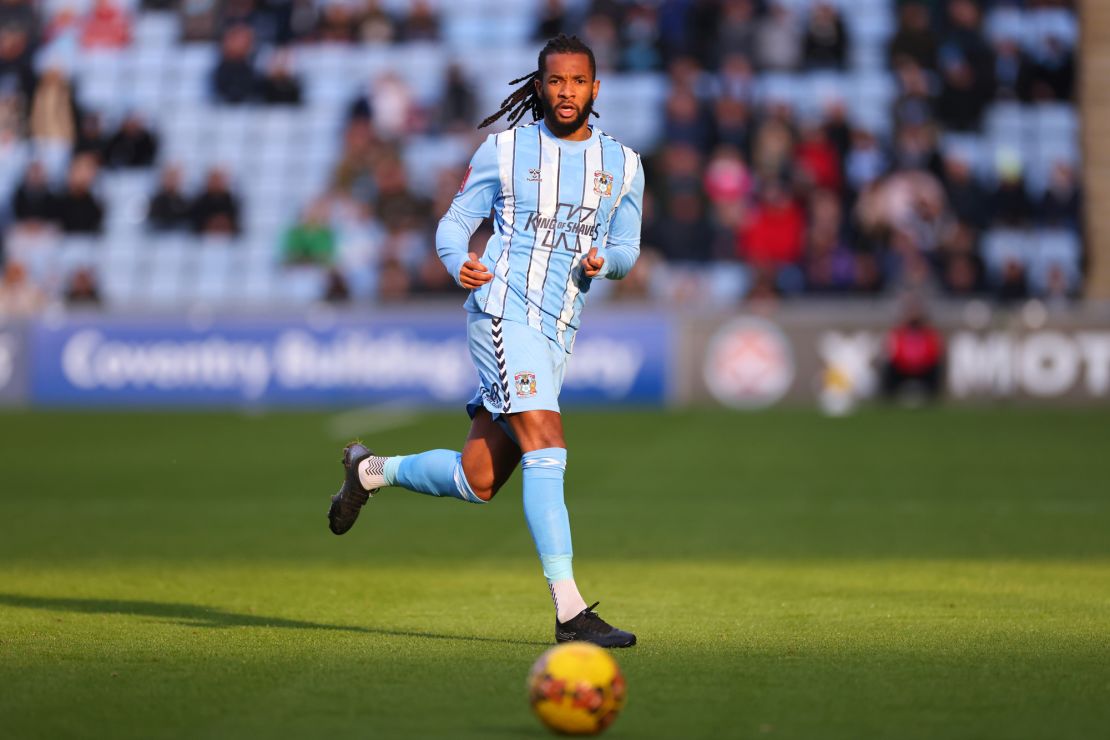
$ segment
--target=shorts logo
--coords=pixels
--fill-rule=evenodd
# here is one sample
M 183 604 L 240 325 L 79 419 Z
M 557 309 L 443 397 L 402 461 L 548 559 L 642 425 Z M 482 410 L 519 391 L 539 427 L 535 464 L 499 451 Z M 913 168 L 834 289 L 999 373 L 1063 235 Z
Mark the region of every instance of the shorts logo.
M 595 193 L 604 198 L 612 195 L 614 176 L 608 172 L 600 170 L 594 172 L 594 184 L 593 188 Z
M 488 389 L 483 385 L 480 389 L 481 395 L 485 401 L 495 408 L 503 408 L 503 403 L 500 397 L 500 391 L 497 385 L 493 385 L 492 388 Z
M 525 398 L 535 396 L 537 392 L 536 377 L 534 373 L 528 372 L 516 373 L 514 377 L 516 391 L 516 395 L 521 398 Z
M 472 172 L 472 166 L 468 166 L 468 167 L 461 181 L 458 192 L 460 195 L 464 191 L 469 178 Z

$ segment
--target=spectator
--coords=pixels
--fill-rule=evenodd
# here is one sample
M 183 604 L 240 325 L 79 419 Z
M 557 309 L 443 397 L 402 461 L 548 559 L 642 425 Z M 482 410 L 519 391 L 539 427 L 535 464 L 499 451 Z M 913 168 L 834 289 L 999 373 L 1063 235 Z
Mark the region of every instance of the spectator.
M 100 291 L 96 275 L 88 268 L 78 268 L 70 278 L 66 287 L 64 296 L 66 304 L 72 307 L 83 307 L 90 308 L 99 307 L 101 303 Z
M 941 247 L 940 262 L 940 282 L 946 293 L 952 297 L 963 298 L 982 293 L 984 289 L 983 279 L 984 273 L 982 262 L 978 255 L 976 228 L 967 223 L 961 221 L 955 223 L 946 233 Z
M 238 235 L 240 231 L 240 207 L 238 199 L 232 191 L 226 173 L 217 167 L 208 172 L 204 188 L 192 203 L 190 210 L 190 219 L 194 233 L 209 235 Z
M 99 234 L 102 229 L 104 210 L 100 201 L 92 191 L 98 170 L 95 158 L 90 154 L 76 156 L 71 163 L 66 185 L 58 199 L 58 210 L 62 231 L 72 234 Z
M 719 59 L 724 60 L 731 56 L 740 56 L 749 60 L 757 54 L 759 42 L 756 19 L 756 10 L 753 0 L 726 0 L 722 5 L 720 18 L 717 27 L 717 51 Z
M 705 206 L 699 193 L 692 191 L 683 191 L 673 195 L 669 203 L 669 210 L 666 218 L 661 220 L 654 234 L 655 244 L 670 262 L 703 264 L 716 257 L 713 250 L 715 235 L 705 213 Z
M 544 42 L 564 32 L 566 24 L 566 11 L 563 0 L 545 0 L 542 8 L 539 12 L 539 20 L 533 37 L 533 41 Z
M 136 168 L 152 166 L 156 158 L 158 149 L 158 139 L 145 125 L 139 114 L 130 112 L 122 121 L 118 130 L 109 140 L 105 148 L 105 165 L 110 168 Z
M 416 127 L 417 113 L 414 97 L 410 88 L 401 77 L 394 72 L 388 71 L 380 75 L 370 87 L 352 104 L 349 114 L 349 120 L 362 119 L 372 120 L 375 132 L 387 141 L 396 141 L 409 134 L 413 133 Z
M 666 102 L 664 116 L 664 137 L 667 141 L 689 145 L 703 153 L 708 151 L 712 143 L 712 133 L 710 125 L 698 100 L 691 91 L 683 89 L 675 89 Z
M 922 125 L 931 121 L 934 117 L 934 104 L 935 92 L 932 87 L 930 74 L 922 67 L 911 61 L 906 60 L 899 63 L 895 68 L 895 77 L 898 88 L 898 94 L 893 107 L 893 117 L 895 126 L 912 125 Z
M 322 43 L 333 44 L 350 44 L 356 41 L 358 34 L 358 19 L 356 18 L 353 5 L 340 0 L 322 3 L 318 6 L 319 17 L 316 32 L 316 40 Z
M 844 68 L 849 40 L 842 18 L 834 5 L 827 0 L 818 0 L 811 8 L 806 28 L 804 42 L 804 52 L 806 67 L 810 69 L 822 69 L 839 70 Z
M 440 37 L 439 19 L 428 0 L 413 0 L 409 3 L 410 9 L 408 15 L 401 24 L 400 35 L 400 40 L 406 42 L 414 42 L 419 41 L 432 42 L 437 41 Z
M 119 49 L 128 46 L 131 40 L 131 21 L 127 12 L 112 0 L 95 0 L 92 8 L 81 24 L 80 43 L 85 49 Z
M 826 104 L 824 110 L 824 117 L 821 124 L 826 136 L 832 145 L 842 164 L 852 144 L 852 129 L 849 121 L 847 107 L 843 100 L 833 99 Z
M 476 113 L 475 106 L 476 95 L 473 88 L 466 79 L 460 65 L 455 63 L 448 66 L 446 74 L 445 85 L 442 96 L 441 115 L 441 125 L 448 131 L 460 132 L 468 130 L 474 123 Z
M 393 42 L 397 34 L 397 29 L 394 20 L 381 6 L 380 0 L 368 0 L 362 13 L 361 19 L 358 25 L 358 37 L 364 43 L 374 45 L 387 44 Z
M 890 43 L 889 54 L 891 64 L 896 67 L 908 60 L 928 70 L 935 70 L 939 45 L 939 41 L 932 28 L 928 7 L 921 1 L 911 1 L 903 4 L 899 10 L 899 23 L 895 34 Z
M 59 144 L 71 149 L 76 141 L 78 114 L 75 98 L 69 80 L 58 67 L 49 67 L 42 75 L 36 87 L 31 103 L 29 132 L 32 139 Z
M 1028 196 L 1023 173 L 1023 165 L 1019 154 L 1012 151 L 1003 151 L 998 156 L 997 167 L 998 183 L 991 197 L 991 221 L 994 226 L 1019 228 L 1028 224 L 1033 216 L 1032 205 Z
M 263 102 L 270 105 L 283 105 L 300 106 L 302 102 L 302 90 L 300 81 L 294 76 L 290 61 L 290 53 L 285 49 L 275 51 L 270 60 L 266 73 L 260 80 L 260 97 Z
M 599 74 L 615 71 L 620 64 L 621 52 L 621 47 L 618 29 L 616 22 L 610 15 L 599 13 L 594 13 L 587 17 L 581 31 L 582 39 L 593 51 L 597 69 Z
M 796 141 L 791 119 L 786 116 L 767 117 L 757 131 L 753 146 L 752 157 L 752 164 L 758 178 L 766 180 L 786 180 L 792 175 L 794 154 L 796 146 Z
M 1009 259 L 1002 266 L 1001 274 L 996 293 L 996 300 L 1003 305 L 1008 305 L 1025 301 L 1030 296 L 1025 265 L 1014 259 Z
M 795 159 L 798 172 L 804 184 L 810 187 L 839 193 L 842 188 L 841 164 L 838 152 L 828 136 L 824 127 L 817 121 L 803 127 L 801 138 L 795 152 Z
M 31 100 L 35 87 L 35 77 L 32 65 L 32 50 L 30 46 L 29 29 L 10 21 L 0 27 L 0 89 L 19 93 L 24 102 Z
M 189 228 L 191 221 L 191 206 L 181 190 L 181 172 L 179 167 L 171 165 L 164 168 L 161 175 L 159 188 L 149 202 L 147 214 L 147 224 L 150 229 L 157 232 L 179 231 Z
M 328 269 L 325 279 L 325 287 L 323 297 L 324 302 L 331 304 L 344 304 L 349 302 L 351 297 L 349 287 L 347 282 L 340 271 L 334 267 Z
M 330 264 L 334 258 L 336 247 L 336 235 L 330 224 L 330 204 L 323 198 L 311 202 L 305 210 L 300 221 L 288 230 L 283 241 L 282 254 L 283 263 L 291 265 L 312 264 Z
M 771 181 L 764 185 L 744 224 L 738 234 L 737 255 L 754 267 L 775 270 L 785 265 L 798 264 L 801 258 L 805 229 L 805 214 L 781 182 Z
M 942 53 L 941 65 L 942 89 L 936 105 L 936 113 L 938 120 L 951 130 L 960 131 L 974 131 L 980 128 L 983 114 L 994 91 L 991 79 L 992 69 L 988 66 L 974 65 L 971 60 L 956 50 L 949 53 Z
M 751 129 L 752 123 L 748 106 L 743 102 L 734 98 L 726 97 L 719 97 L 714 105 L 713 135 L 714 147 L 725 145 L 732 147 L 746 155 L 750 155 L 752 142 L 751 137 Z
M 340 156 L 332 176 L 332 184 L 335 190 L 345 196 L 367 204 L 376 197 L 377 189 L 374 179 L 374 172 L 379 162 L 389 154 L 389 147 L 379 139 L 370 120 L 365 118 L 353 118 L 345 129 Z
M 803 47 L 802 36 L 792 11 L 784 0 L 773 0 L 768 15 L 758 23 L 756 59 L 761 69 L 780 71 L 794 71 L 800 66 L 803 55 Z
M 17 222 L 21 225 L 37 228 L 42 228 L 58 221 L 59 216 L 57 199 L 49 185 L 45 168 L 40 161 L 33 161 L 26 170 L 22 181 L 15 191 L 12 204 L 12 212 Z
M 852 131 L 851 144 L 845 159 L 844 170 L 847 184 L 856 195 L 875 182 L 888 171 L 889 161 L 874 133 L 863 128 Z
M 88 154 L 96 158 L 98 162 L 103 162 L 107 141 L 104 131 L 100 114 L 94 111 L 85 111 L 80 114 L 79 121 L 79 128 L 74 148 L 74 154 Z
M 1044 39 L 1034 59 L 1030 73 L 1030 98 L 1036 102 L 1072 100 L 1075 83 L 1075 59 L 1071 48 L 1058 36 L 1048 35 Z
M 721 97 L 728 98 L 750 104 L 754 99 L 757 82 L 749 56 L 737 53 L 723 57 L 718 76 L 718 87 L 717 94 Z
M 1040 225 L 1052 228 L 1062 228 L 1080 232 L 1081 198 L 1077 176 L 1074 168 L 1065 162 L 1057 162 L 1053 166 L 1048 185 L 1038 205 L 1037 214 Z
M 823 293 L 840 293 L 854 288 L 856 276 L 856 258 L 843 240 L 843 214 L 840 199 L 836 193 L 824 189 L 814 192 L 810 202 L 811 226 L 808 232 L 805 265 L 805 279 L 807 289 L 812 292 Z
M 392 232 L 417 230 L 424 227 L 430 214 L 430 204 L 427 199 L 416 195 L 410 190 L 406 172 L 402 161 L 396 157 L 386 157 L 377 166 L 374 173 L 377 189 L 377 204 L 378 217 L 387 230 Z
M 938 177 L 943 174 L 943 161 L 938 151 L 936 140 L 937 133 L 935 128 L 927 122 L 903 125 L 896 133 L 894 156 L 894 168 L 904 171 L 925 171 Z
M 662 58 L 659 48 L 659 28 L 656 7 L 646 3 L 636 3 L 628 7 L 627 14 L 621 26 L 622 46 L 620 61 L 620 69 L 633 73 L 657 71 L 662 67 Z
M 994 53 L 995 57 L 994 76 L 995 89 L 994 96 L 995 100 L 1028 101 L 1031 95 L 1031 78 L 1032 68 L 1018 41 L 1012 38 L 1004 37 L 995 42 Z
M 4 268 L 3 278 L 0 282 L 0 318 L 13 318 L 30 317 L 40 312 L 46 305 L 47 299 L 43 291 L 30 280 L 24 267 L 19 263 L 8 259 Z
M 258 83 L 253 60 L 254 36 L 250 26 L 238 25 L 230 28 L 224 33 L 221 45 L 220 59 L 212 74 L 212 84 L 215 95 L 219 101 L 228 104 L 240 104 L 248 102 L 253 98 L 258 87 Z
M 938 64 L 943 68 L 945 56 L 958 56 L 964 59 L 977 75 L 981 74 L 992 66 L 990 49 L 982 30 L 982 13 L 978 0 L 949 0 L 947 8 L 948 14 L 948 28 L 943 38 L 941 47 L 938 51 Z
M 883 368 L 882 383 L 883 395 L 889 399 L 923 397 L 929 400 L 936 400 L 942 391 L 942 373 L 944 357 L 944 342 L 942 336 L 929 322 L 922 308 L 916 304 L 911 303 L 902 322 L 891 330 L 887 337 L 885 363 Z
M 978 229 L 984 228 L 987 224 L 990 208 L 990 195 L 977 179 L 968 160 L 957 154 L 951 154 L 944 159 L 944 180 L 947 196 L 956 217 L 960 220 Z

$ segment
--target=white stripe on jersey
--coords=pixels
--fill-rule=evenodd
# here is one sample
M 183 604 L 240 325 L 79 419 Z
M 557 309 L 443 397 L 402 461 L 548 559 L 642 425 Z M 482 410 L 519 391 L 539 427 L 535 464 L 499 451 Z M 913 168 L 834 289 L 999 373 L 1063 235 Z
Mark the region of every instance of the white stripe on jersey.
M 554 246 L 546 247 L 541 240 L 541 230 L 537 227 L 527 274 L 526 288 L 528 325 L 542 333 L 542 313 L 540 309 L 543 303 L 544 287 Z M 557 218 L 560 180 L 559 173 L 561 151 L 554 138 L 541 133 L 539 137 L 541 146 L 538 212 L 540 218 Z M 553 236 L 550 243 L 554 245 L 555 241 Z
M 575 305 L 580 291 L 578 285 L 577 275 L 580 262 L 589 252 L 593 244 L 593 236 L 588 231 L 579 237 L 582 249 L 573 259 L 564 291 L 564 301 L 557 325 L 557 343 L 565 348 L 565 334 L 570 321 L 574 319 Z M 583 154 L 585 161 L 584 165 L 582 205 L 587 208 L 594 209 L 589 225 L 595 224 L 601 197 L 594 185 L 595 172 L 604 170 L 602 148 L 600 138 L 595 144 L 587 148 Z
M 624 156 L 624 178 L 620 193 L 614 204 L 609 216 L 609 221 L 611 223 L 623 199 L 628 193 L 632 187 L 639 163 L 639 155 L 632 149 L 622 144 L 621 146 Z
M 514 221 L 516 216 L 515 209 L 514 172 L 517 129 L 513 128 L 496 135 L 499 174 L 504 202 L 501 214 L 505 232 L 502 238 L 502 250 L 493 271 L 494 277 L 484 310 L 490 315 L 499 316 L 503 315 L 508 287 L 508 274 L 510 259 L 510 249 L 515 232 Z

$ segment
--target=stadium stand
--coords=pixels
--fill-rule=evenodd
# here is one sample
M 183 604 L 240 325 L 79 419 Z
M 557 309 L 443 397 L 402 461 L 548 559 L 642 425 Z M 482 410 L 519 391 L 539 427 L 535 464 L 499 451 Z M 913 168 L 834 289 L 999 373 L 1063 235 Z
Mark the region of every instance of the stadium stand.
M 556 31 L 578 32 L 596 50 L 603 82 L 598 125 L 643 153 L 649 181 L 641 273 L 605 295 L 730 305 L 752 296 L 873 295 L 910 287 L 956 298 L 1029 294 L 1069 300 L 1080 295 L 1083 277 L 1078 122 L 1073 90 L 1078 21 L 1071 3 L 1058 0 L 853 0 L 743 0 L 374 2 L 367 0 L 172 2 L 145 0 L 4 0 L 0 5 L 0 202 L 4 210 L 4 261 L 19 264 L 40 289 L 60 300 L 77 273 L 99 285 L 100 304 L 108 308 L 181 310 L 195 305 L 258 307 L 307 305 L 325 298 L 373 302 L 439 293 L 453 287 L 432 269 L 434 226 L 478 140 L 475 122 L 498 106 L 510 79 L 532 69 L 541 36 Z M 17 191 L 35 162 L 44 168 L 57 205 L 69 180 L 88 172 L 76 150 L 94 153 L 92 195 L 104 213 L 75 231 L 57 214 L 25 219 L 15 206 Z M 158 147 L 153 166 L 112 167 L 103 145 L 83 134 L 88 113 L 98 115 L 107 140 L 129 116 L 148 128 Z M 169 167 L 179 168 L 192 224 L 169 231 L 150 217 L 150 202 Z M 287 236 L 312 204 L 334 257 L 293 264 L 283 258 Z M 214 170 L 225 173 L 230 192 L 198 201 Z

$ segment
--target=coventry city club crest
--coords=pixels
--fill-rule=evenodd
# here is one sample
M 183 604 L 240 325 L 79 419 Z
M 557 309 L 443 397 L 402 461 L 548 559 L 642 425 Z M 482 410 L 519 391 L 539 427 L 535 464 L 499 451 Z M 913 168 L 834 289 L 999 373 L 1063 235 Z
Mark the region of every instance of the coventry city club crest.
M 517 397 L 524 398 L 535 396 L 537 391 L 536 380 L 535 374 L 530 372 L 522 372 L 516 374 L 514 377 Z
M 612 195 L 614 176 L 608 172 L 599 170 L 594 172 L 594 193 L 602 197 L 608 197 Z

